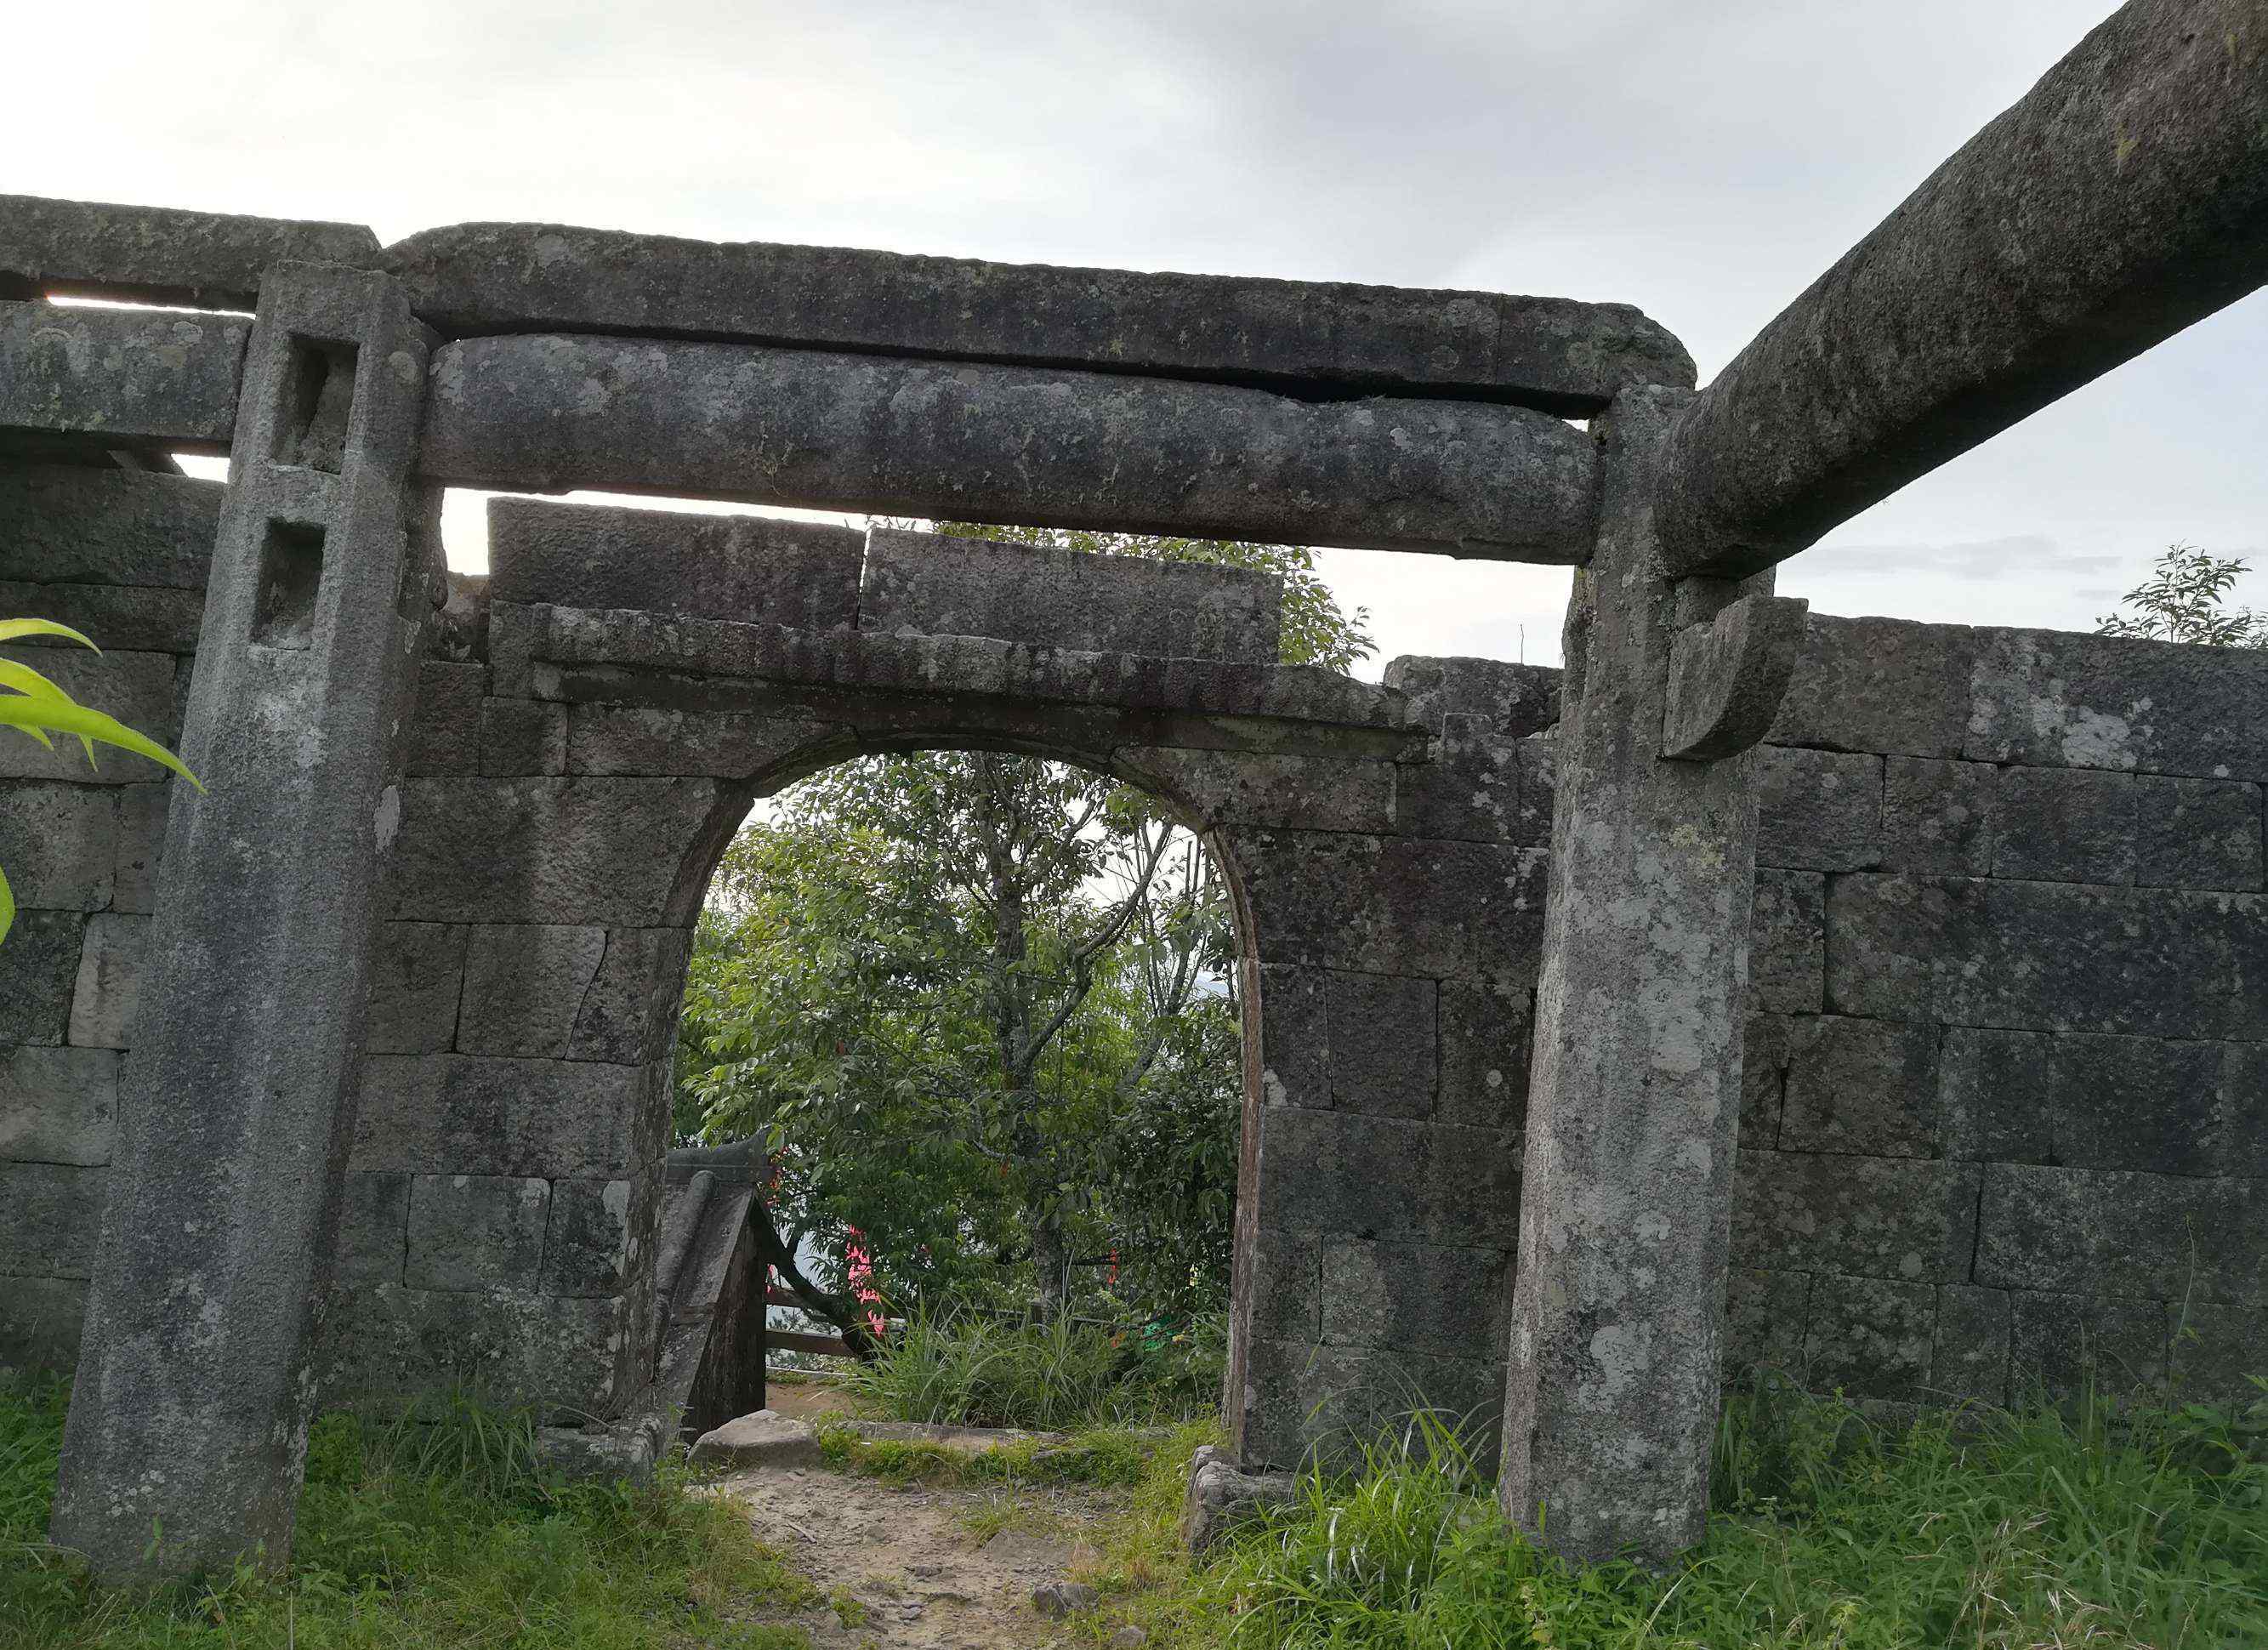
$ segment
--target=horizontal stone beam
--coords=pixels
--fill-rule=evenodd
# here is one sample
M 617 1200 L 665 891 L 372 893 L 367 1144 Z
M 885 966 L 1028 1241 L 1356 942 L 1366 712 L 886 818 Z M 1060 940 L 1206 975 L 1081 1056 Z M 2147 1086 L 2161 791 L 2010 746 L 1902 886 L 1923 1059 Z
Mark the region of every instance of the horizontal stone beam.
M 375 266 L 379 248 L 367 227 L 337 223 L 281 219 L 18 195 L 0 195 L 0 298 L 33 298 L 53 293 L 249 310 L 255 305 L 261 273 L 280 261 L 306 261 Z
M 548 692 L 540 677 L 541 666 L 665 673 L 681 685 L 688 677 L 933 696 L 1027 701 L 1315 724 L 1402 737 L 1416 732 L 1406 695 L 1315 667 L 1158 658 L 1042 647 L 968 636 L 899 637 L 859 632 L 799 630 L 781 626 L 498 601 L 490 610 L 490 652 L 498 692 L 602 701 L 603 691 Z
M 429 230 L 388 248 L 384 256 L 426 322 L 451 334 L 564 331 L 727 340 L 1266 384 L 1300 394 L 1410 393 L 1506 401 L 1572 416 L 1594 413 L 1629 384 L 1693 385 L 1693 362 L 1675 338 L 1633 306 L 1548 298 L 1256 278 L 1007 264 L 883 252 L 760 243 L 718 243 L 542 225 L 484 223 Z
M 1960 151 L 1755 339 L 1683 415 L 1669 438 L 1655 525 L 1673 571 L 1742 576 L 1793 555 L 1886 495 L 2262 284 L 2268 274 L 2268 16 L 2255 0 L 2132 0 Z
M 0 580 L 33 584 L 70 583 L 204 592 L 225 490 L 222 483 L 164 473 L 70 465 L 11 465 L 0 468 Z
M 0 431 L 85 437 L 96 442 L 160 441 L 186 447 L 224 448 L 233 432 L 239 382 L 251 323 L 235 318 L 0 301 Z
M 1248 387 L 741 345 L 548 335 L 461 339 L 436 355 L 422 464 L 427 480 L 522 491 L 589 488 L 713 497 L 787 506 L 1573 564 L 1589 553 L 1596 454 L 1583 432 L 1543 412 L 1474 401 L 1390 400 L 1307 403 Z

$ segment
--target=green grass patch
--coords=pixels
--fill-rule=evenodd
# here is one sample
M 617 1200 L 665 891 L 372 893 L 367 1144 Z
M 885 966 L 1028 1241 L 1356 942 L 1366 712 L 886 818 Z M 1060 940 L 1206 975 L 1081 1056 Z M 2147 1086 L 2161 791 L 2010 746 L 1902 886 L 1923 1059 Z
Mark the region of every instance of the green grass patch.
M 1035 1326 L 970 1311 L 936 1316 L 916 1315 L 879 1348 L 871 1361 L 847 1369 L 841 1388 L 884 1418 L 918 1422 L 1057 1431 L 1170 1421 L 1217 1404 L 1221 1376 L 1214 1335 L 1208 1332 L 1173 1337 L 1147 1351 L 1138 1337 L 1064 1319 Z
M 59 1384 L 0 1393 L 0 1647 L 33 1650 L 284 1646 L 284 1650 L 411 1646 L 736 1646 L 740 1650 L 803 1650 L 803 1632 L 756 1619 L 814 1604 L 817 1592 L 755 1541 L 731 1506 L 697 1492 L 685 1469 L 665 1466 L 651 1485 L 564 1484 L 540 1469 L 528 1417 L 500 1414 L 454 1399 L 426 1404 L 388 1422 L 342 1413 L 324 1417 L 313 1430 L 292 1561 L 281 1577 L 245 1565 L 228 1574 L 207 1575 L 141 1602 L 94 1589 L 81 1562 L 45 1544 L 69 1388 Z
M 1305 1479 L 1300 1502 L 1234 1539 L 1195 1571 L 1174 1544 L 1182 1473 L 1163 1451 L 1136 1495 L 1138 1514 L 1094 1569 L 1108 1606 L 1086 1625 L 1098 1642 L 1125 1619 L 1148 1628 L 1152 1646 L 1489 1650 L 2228 1650 L 2268 1645 L 2268 1401 L 2242 1412 L 2191 1406 L 1926 1415 L 1908 1426 L 1879 1426 L 1842 1403 L 1771 1390 L 1729 1404 L 1713 1464 L 1718 1512 L 1704 1544 L 1666 1576 L 1621 1563 L 1571 1572 L 1506 1526 L 1483 1476 L 1454 1429 L 1421 1422 L 1373 1452 L 1359 1474 Z
M 1024 1438 L 985 1450 L 964 1450 L 926 1440 L 865 1440 L 849 1424 L 822 1420 L 815 1426 L 823 1461 L 835 1470 L 861 1474 L 897 1484 L 917 1484 L 937 1486 L 999 1485 L 1009 1489 L 1052 1484 L 1126 1485 L 1139 1482 L 1160 1447 L 1160 1438 L 1120 1428 L 1090 1428 L 1071 1434 L 1061 1442 Z

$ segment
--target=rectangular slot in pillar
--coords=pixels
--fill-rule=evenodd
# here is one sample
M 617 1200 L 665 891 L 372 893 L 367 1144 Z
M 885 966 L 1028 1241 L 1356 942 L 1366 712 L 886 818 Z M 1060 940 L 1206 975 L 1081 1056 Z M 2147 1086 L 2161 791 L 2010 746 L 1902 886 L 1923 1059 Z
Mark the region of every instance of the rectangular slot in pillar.
M 358 362 L 358 347 L 351 342 L 294 337 L 291 343 L 290 376 L 282 417 L 276 423 L 275 460 L 335 474 L 340 470 Z
M 252 641 L 274 648 L 304 650 L 313 645 L 317 602 L 321 583 L 325 535 L 322 527 L 270 519 L 262 542 L 257 599 Z

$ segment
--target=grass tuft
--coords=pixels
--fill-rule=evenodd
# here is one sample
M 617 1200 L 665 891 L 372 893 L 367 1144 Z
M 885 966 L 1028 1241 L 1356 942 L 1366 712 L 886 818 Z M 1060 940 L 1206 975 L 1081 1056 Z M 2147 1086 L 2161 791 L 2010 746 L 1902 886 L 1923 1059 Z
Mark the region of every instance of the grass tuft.
M 1065 1319 L 1035 1326 L 965 1311 L 940 1316 L 916 1316 L 877 1350 L 873 1359 L 847 1370 L 842 1386 L 882 1416 L 908 1421 L 1055 1431 L 1138 1424 L 1174 1418 L 1218 1401 L 1219 1364 L 1205 1352 L 1147 1354 L 1128 1335 Z

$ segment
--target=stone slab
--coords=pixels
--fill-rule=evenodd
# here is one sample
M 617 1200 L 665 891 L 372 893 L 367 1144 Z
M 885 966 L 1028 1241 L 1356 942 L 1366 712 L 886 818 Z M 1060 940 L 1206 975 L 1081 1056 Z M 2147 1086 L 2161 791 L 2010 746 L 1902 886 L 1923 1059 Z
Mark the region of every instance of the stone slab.
M 731 344 L 576 336 L 468 337 L 438 352 L 427 412 L 422 472 L 429 482 L 520 491 L 585 488 L 711 497 L 820 510 L 1571 563 L 1589 551 L 1595 501 L 1595 449 L 1582 433 L 1545 413 L 1470 401 L 1292 401 L 1256 388 L 1030 367 L 936 364 L 884 357 Z
M 248 335 L 248 323 L 224 317 L 0 302 L 0 428 L 113 443 L 156 442 L 208 449 L 225 447 L 234 429 L 239 378 Z
M 225 487 L 215 482 L 163 473 L 71 465 L 0 466 L 0 579 L 25 583 L 79 583 L 203 592 Z
M 0 784 L 0 863 L 18 910 L 98 910 L 109 904 L 116 870 L 118 793 L 116 787 L 55 783 Z
M 483 698 L 479 710 L 479 771 L 491 777 L 558 775 L 567 772 L 568 711 L 563 704 L 502 698 Z
M 1556 669 L 1496 659 L 1466 657 L 1400 656 L 1388 662 L 1382 675 L 1383 684 L 1408 695 L 1417 719 L 1440 733 L 1451 716 L 1476 718 L 1489 731 L 1506 738 L 1522 739 L 1555 726 L 1560 716 L 1561 673 Z
M 0 1051 L 0 1160 L 88 1166 L 106 1164 L 110 1159 L 117 1122 L 119 1055 L 109 1050 L 29 1046 Z
M 457 1174 L 410 1176 L 404 1283 L 412 1288 L 482 1291 L 505 1287 L 534 1288 L 542 1260 L 550 1186 L 542 1179 Z
M 1874 867 L 1881 859 L 1882 759 L 1873 755 L 1769 747 L 1761 752 L 1756 766 L 1757 797 L 1756 857 L 1759 867 L 1841 872 Z
M 2026 1291 L 2011 1296 L 2009 1391 L 2013 1399 L 2029 1401 L 2042 1396 L 2069 1400 L 2089 1391 L 2109 1398 L 2134 1395 L 2148 1398 L 2161 1393 L 2168 1372 L 2169 1309 L 2163 1301 Z
M 2004 769 L 1999 777 L 1992 874 L 1998 877 L 2112 885 L 2131 883 L 2135 880 L 2137 807 L 2136 784 L 2130 775 L 2073 769 L 2046 769 L 2018 766 Z
M 1171 806 L 1197 829 L 1224 823 L 1369 833 L 1391 832 L 1397 823 L 1397 769 L 1390 762 L 1292 755 L 1137 746 L 1117 750 L 1113 765 L 1121 775 Z
M 1721 1349 L 1727 1383 L 1742 1383 L 1761 1370 L 1773 1370 L 1800 1377 L 1803 1369 L 1805 1337 L 1813 1278 L 1801 1271 L 1776 1271 L 1734 1266 L 1727 1272 L 1725 1332 Z
M 11 277 L 33 290 L 249 311 L 254 306 L 263 272 L 279 262 L 301 261 L 372 267 L 379 247 L 370 229 L 358 225 L 13 195 L 0 196 L 0 278 Z
M 659 1069 L 625 1067 L 585 1061 L 372 1055 L 364 1061 L 352 1168 L 525 1177 L 622 1178 L 638 1168 L 637 1144 L 646 1109 L 666 1104 L 657 1097 Z
M 836 752 L 849 755 L 852 750 L 838 726 L 795 716 L 705 712 L 636 705 L 574 704 L 568 706 L 568 772 L 604 777 L 673 776 L 755 778 L 768 785 L 782 770 L 799 777 L 806 760 L 815 768 Z
M 55 1046 L 65 1042 L 87 918 L 76 912 L 57 910 L 22 910 L 0 948 L 0 1044 Z
M 1596 410 L 1625 383 L 1694 383 L 1691 359 L 1671 335 L 1631 306 L 1533 297 L 1257 278 L 1027 265 L 760 242 L 718 243 L 549 225 L 477 223 L 426 231 L 387 249 L 387 264 L 411 288 L 419 313 L 448 332 L 558 330 L 659 334 L 1252 381 L 1301 389 L 1389 389 L 1498 396 L 1571 416 Z
M 596 976 L 607 947 L 607 930 L 590 926 L 476 924 L 468 929 L 455 1047 L 465 1054 L 560 1058 L 566 1055 L 585 993 Z
M 824 630 L 850 627 L 858 622 L 864 537 L 856 528 L 749 515 L 712 515 L 622 508 L 499 497 L 488 501 L 491 599 L 602 609 L 632 609 Z
M 1808 619 L 1802 652 L 1766 742 L 1847 751 L 1940 757 L 1961 755 L 1971 717 L 1970 680 L 1974 633 L 1965 627 L 1931 625 L 1887 618 L 1814 615 Z
M 2001 770 L 1992 764 L 1892 755 L 1884 763 L 1882 869 L 1925 875 L 1984 876 L 1992 873 L 1995 849 L 1995 811 Z
M 1975 1244 L 1979 1170 L 1977 1166 L 1913 1160 L 1742 1150 L 1735 1168 L 1731 1244 L 1734 1263 L 1773 1271 L 1816 1271 L 1904 1283 L 1967 1282 Z
M 0 612 L 40 617 L 66 624 L 108 649 L 188 654 L 196 649 L 204 605 L 202 592 L 157 587 L 80 583 L 32 584 L 0 582 Z M 39 644 L 43 656 L 51 650 L 47 638 L 26 638 L 26 645 Z
M 403 1283 L 405 1270 L 412 1180 L 407 1172 L 354 1172 L 344 1175 L 333 1274 L 335 1284 L 347 1286 Z
M 2136 779 L 2137 829 L 2136 881 L 2141 886 L 2250 891 L 2263 888 L 2262 792 L 2257 784 L 2210 780 L 2188 780 L 2145 776 Z
M 2268 777 L 2268 727 L 2256 711 L 2268 689 L 2268 655 L 2255 652 L 2044 630 L 1981 629 L 1973 683 L 1973 712 L 1962 754 L 1977 760 L 2257 782 Z
M 560 1296 L 614 1296 L 623 1293 L 632 1285 L 629 1272 L 639 1252 L 632 1231 L 632 1182 L 626 1179 L 606 1180 L 561 1179 L 552 1182 L 539 1285 L 545 1293 Z
M 66 694 L 171 747 L 175 742 L 180 724 L 176 687 L 176 659 L 165 652 L 107 651 L 99 655 L 75 647 L 40 650 L 31 662 Z M 166 771 L 142 756 L 99 745 L 92 762 L 75 740 L 57 740 L 45 749 L 16 729 L 7 729 L 0 743 L 0 779 L 28 778 L 86 784 L 138 784 L 154 782 Z
M 1274 665 L 1280 652 L 1282 579 L 1246 567 L 1091 553 L 976 537 L 916 533 L 877 527 L 869 528 L 858 599 L 858 627 L 884 634 L 976 636 L 1076 651 Z
M 1825 916 L 1826 879 L 1819 873 L 1764 869 L 1756 873 L 1749 954 L 1749 1001 L 1751 1011 L 1778 1013 L 1817 1013 L 1822 1009 L 1826 961 Z
M 1512 1255 L 1502 1248 L 1453 1248 L 1435 1242 L 1400 1242 L 1353 1239 L 1327 1241 L 1322 1247 L 1322 1341 L 1327 1344 L 1368 1347 L 1485 1360 L 1494 1357 L 1509 1332 Z
M 1804 1348 L 1804 1380 L 1813 1390 L 1837 1392 L 1849 1398 L 1913 1401 L 1925 1396 L 1932 1376 L 1939 1291 L 1933 1285 L 1825 1275 L 1815 1278 L 1808 1302 Z
M 1939 1030 L 1933 1025 L 1852 1019 L 1830 1015 L 1802 1019 L 1793 1025 L 1778 1146 L 1790 1152 L 1848 1153 L 1868 1157 L 1930 1158 L 1938 1154 Z
M 2268 1226 L 2258 1219 L 2263 1182 L 2233 1179 L 2201 1179 L 2153 1174 L 2010 1165 L 1986 1165 L 1975 1281 L 1992 1287 L 2171 1300 L 2193 1299 L 2245 1307 L 2268 1305 Z
M 1940 1287 L 1928 1395 L 1938 1402 L 1968 1401 L 1988 1404 L 2003 1404 L 2008 1398 L 2012 1299 L 2008 1292 L 1956 1284 Z
M 151 917 L 99 913 L 89 918 L 74 988 L 69 1032 L 70 1042 L 77 1047 L 122 1050 L 132 1047 L 136 1012 L 140 997 Z
M 91 1276 L 109 1169 L 92 1166 L 0 1160 L 0 1274 L 85 1279 Z
M 379 925 L 372 968 L 364 1046 L 372 1054 L 408 1054 L 439 1052 L 453 1046 L 463 980 L 468 928 L 460 924 L 394 922 Z

